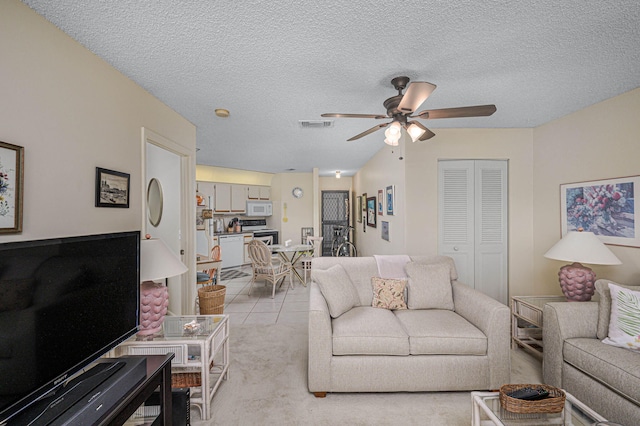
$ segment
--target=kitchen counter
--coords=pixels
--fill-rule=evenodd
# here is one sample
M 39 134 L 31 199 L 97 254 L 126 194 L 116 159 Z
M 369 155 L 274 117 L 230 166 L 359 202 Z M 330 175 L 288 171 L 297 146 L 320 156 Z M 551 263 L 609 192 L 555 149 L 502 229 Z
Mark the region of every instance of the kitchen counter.
M 234 235 L 251 234 L 253 234 L 253 231 L 242 231 L 238 232 L 230 232 L 214 233 L 214 236 Z

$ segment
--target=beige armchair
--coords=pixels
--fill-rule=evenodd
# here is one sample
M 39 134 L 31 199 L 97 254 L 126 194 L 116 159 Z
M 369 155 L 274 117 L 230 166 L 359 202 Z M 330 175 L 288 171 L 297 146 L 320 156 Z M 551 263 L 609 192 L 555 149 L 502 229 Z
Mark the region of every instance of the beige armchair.
M 293 289 L 292 271 L 292 267 L 291 263 L 285 262 L 282 259 L 274 258 L 269 247 L 262 241 L 255 239 L 248 244 L 248 251 L 252 262 L 253 276 L 250 283 L 249 295 L 251 295 L 252 289 L 255 281 L 260 280 L 272 283 L 272 298 L 275 298 L 275 290 L 278 283 L 282 284 L 287 276 L 289 277 L 289 285 Z

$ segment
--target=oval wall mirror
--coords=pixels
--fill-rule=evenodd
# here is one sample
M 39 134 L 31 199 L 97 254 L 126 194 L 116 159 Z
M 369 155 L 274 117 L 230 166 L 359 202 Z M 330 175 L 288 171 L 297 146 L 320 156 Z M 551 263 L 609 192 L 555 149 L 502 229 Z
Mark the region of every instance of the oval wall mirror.
M 163 194 L 161 185 L 159 180 L 155 178 L 152 178 L 149 183 L 147 190 L 147 202 L 148 218 L 150 223 L 155 227 L 157 227 L 161 221 L 163 209 Z

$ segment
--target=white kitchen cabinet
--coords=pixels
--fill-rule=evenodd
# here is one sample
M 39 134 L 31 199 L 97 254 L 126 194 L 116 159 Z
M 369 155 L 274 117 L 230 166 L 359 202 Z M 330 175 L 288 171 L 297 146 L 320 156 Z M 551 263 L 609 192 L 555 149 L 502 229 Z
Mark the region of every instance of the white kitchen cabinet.
M 270 200 L 270 187 L 265 186 L 250 185 L 248 188 L 248 200 Z
M 247 264 L 251 263 L 251 259 L 249 255 L 248 248 L 249 243 L 253 240 L 253 234 L 243 234 L 244 236 L 244 263 Z
M 246 213 L 246 205 L 247 197 L 246 186 L 242 185 L 231 185 L 231 213 Z
M 217 213 L 228 214 L 232 214 L 236 213 L 240 214 L 246 212 L 246 202 L 247 198 L 246 193 L 246 186 L 242 185 L 237 185 L 225 183 L 215 183 L 215 202 L 214 211 Z

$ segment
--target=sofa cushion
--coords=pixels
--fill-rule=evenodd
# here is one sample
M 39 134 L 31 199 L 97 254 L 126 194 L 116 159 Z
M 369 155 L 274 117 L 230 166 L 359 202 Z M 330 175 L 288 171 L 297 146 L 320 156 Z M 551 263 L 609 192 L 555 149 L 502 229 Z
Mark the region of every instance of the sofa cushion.
M 591 338 L 573 338 L 565 340 L 563 347 L 563 356 L 565 362 L 584 372 L 596 380 L 624 395 L 629 399 L 640 405 L 640 354 L 630 351 L 604 344 L 599 340 Z
M 611 295 L 611 314 L 609 326 L 608 337 L 602 341 L 603 343 L 621 347 L 637 351 L 640 351 L 640 292 L 627 289 L 613 284 L 609 284 Z
M 314 280 L 315 271 L 328 269 L 336 264 L 340 264 L 346 271 L 358 293 L 359 297 L 359 302 L 357 306 L 371 306 L 373 294 L 371 284 L 371 276 L 378 276 L 377 266 L 373 257 L 335 257 L 321 256 L 313 259 L 312 270 L 311 276 Z
M 640 291 L 640 286 L 631 286 L 619 284 L 618 283 L 603 279 L 600 279 L 595 282 L 596 291 L 599 296 L 599 310 L 597 332 L 598 339 L 602 340 L 608 336 L 609 325 L 611 310 L 611 296 L 609 288 L 609 283 L 636 291 Z
M 417 310 L 395 311 L 394 313 L 409 337 L 410 352 L 413 356 L 427 354 L 434 355 L 487 355 L 487 337 L 477 328 L 455 312 L 447 310 L 435 310 Z
M 427 264 L 443 264 L 448 265 L 450 273 L 450 278 L 452 282 L 458 279 L 458 276 L 454 260 L 448 256 L 434 255 L 436 256 L 409 256 L 413 262 Z
M 372 307 L 395 310 L 396 309 L 407 309 L 404 296 L 406 283 L 406 280 L 402 279 L 385 279 L 378 277 L 372 277 L 372 284 L 373 294 Z
M 333 336 L 333 355 L 409 355 L 409 340 L 407 335 L 391 310 L 379 309 L 371 307 L 359 306 L 350 310 L 339 317 L 332 320 Z
M 348 311 L 353 307 L 359 304 L 359 297 L 348 275 L 342 266 L 338 264 L 326 270 L 314 270 L 314 279 L 317 283 L 327 303 L 331 317 L 335 318 L 343 314 Z
M 405 268 L 409 277 L 408 290 L 408 305 L 409 309 L 444 309 L 453 310 L 454 308 L 449 266 L 445 264 L 431 264 L 412 262 L 408 262 Z

